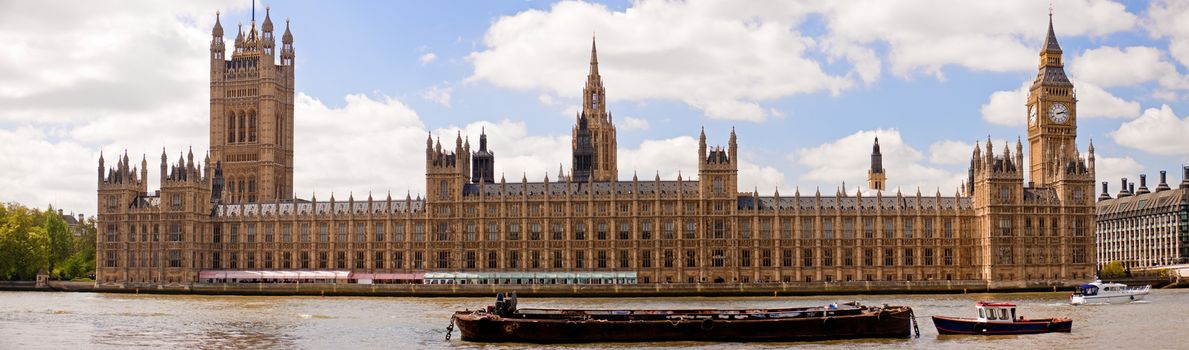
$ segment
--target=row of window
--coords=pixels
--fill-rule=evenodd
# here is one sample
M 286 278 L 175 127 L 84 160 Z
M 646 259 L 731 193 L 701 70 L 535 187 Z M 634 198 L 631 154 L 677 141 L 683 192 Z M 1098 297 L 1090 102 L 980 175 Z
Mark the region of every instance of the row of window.
M 654 203 L 648 199 L 639 201 L 597 202 L 589 205 L 585 202 L 563 203 L 526 203 L 522 211 L 522 205 L 518 203 L 509 203 L 504 205 L 503 213 L 510 217 L 516 217 L 524 215 L 539 217 L 548 215 L 553 216 L 568 216 L 567 205 L 572 208 L 573 213 L 580 217 L 590 214 L 599 216 L 616 214 L 621 215 L 630 215 L 634 214 L 645 215 L 675 215 L 681 212 L 687 215 L 698 215 L 700 204 L 705 203 L 710 209 L 709 213 L 729 213 L 731 208 L 738 205 L 735 200 L 712 200 L 686 201 L 664 200 L 658 205 L 661 209 L 658 214 L 653 211 Z M 464 209 L 464 215 L 468 217 L 477 217 L 481 210 L 485 210 L 488 217 L 496 217 L 501 215 L 501 205 L 497 204 L 481 205 L 467 204 Z M 454 206 L 448 204 L 438 204 L 434 212 L 443 215 L 452 215 Z M 452 187 L 445 179 L 438 182 L 438 193 L 448 197 Z M 911 216 L 904 215 L 909 218 L 920 216 L 922 220 L 927 220 L 931 217 L 938 216 L 930 212 L 925 212 L 920 215 Z M 634 213 L 632 209 L 634 202 L 639 211 Z M 549 212 L 544 212 L 547 207 Z
M 1025 247 L 1023 256 L 1024 264 L 1062 263 L 1060 247 L 1051 247 L 1047 254 L 1046 249 L 1039 247 Z M 995 263 L 999 265 L 1009 265 L 1017 263 L 1017 255 L 1013 246 L 1004 245 L 997 248 L 995 255 Z M 1071 254 L 1068 262 L 1076 264 L 1086 263 L 1086 246 L 1082 245 L 1071 245 Z
M 567 225 L 558 222 L 548 223 L 533 222 L 523 226 L 519 223 L 500 224 L 488 222 L 484 230 L 480 232 L 484 225 L 474 222 L 465 222 L 460 239 L 466 241 L 478 241 L 482 235 L 488 241 L 532 239 L 566 240 L 609 239 L 629 240 L 638 232 L 638 239 L 677 239 L 679 222 L 672 220 L 661 221 L 656 228 L 652 220 L 641 220 L 637 227 L 628 222 L 597 221 L 588 226 L 586 222 L 573 223 L 567 233 Z M 816 230 L 815 218 L 804 218 L 799 232 L 802 239 L 866 238 L 871 239 L 877 237 L 873 219 L 866 219 L 860 232 L 854 225 L 854 219 L 844 218 L 840 233 L 832 218 L 822 218 L 821 232 Z M 740 220 L 737 230 L 731 230 L 729 219 L 708 219 L 709 232 L 705 238 L 716 239 L 771 239 L 775 239 L 770 220 L 762 220 L 758 234 L 747 220 Z M 239 242 L 241 226 L 247 230 L 247 242 L 256 242 L 256 223 L 240 224 L 231 223 L 224 231 L 221 226 L 216 226 L 214 242 L 223 242 L 223 231 L 228 232 L 228 242 Z M 336 242 L 349 242 L 349 236 L 357 243 L 368 242 L 367 223 L 356 222 L 354 232 L 348 231 L 349 223 L 337 223 Z M 897 234 L 892 220 L 886 220 L 880 237 L 887 239 L 903 238 L 914 239 L 915 220 L 907 218 L 902 220 L 904 230 Z M 385 242 L 387 237 L 394 241 L 405 241 L 405 225 L 397 224 L 392 226 L 393 236 L 386 236 L 386 223 L 378 222 L 371 225 L 373 242 Z M 453 235 L 454 227 L 450 223 L 440 222 L 433 226 L 432 239 L 438 241 L 449 241 L 456 239 Z M 681 239 L 698 239 L 699 224 L 697 220 L 686 220 L 681 235 Z M 317 226 L 318 242 L 330 243 L 332 225 L 322 223 Z M 954 219 L 942 219 L 943 225 L 939 233 L 941 238 L 954 238 Z M 794 233 L 790 220 L 782 220 L 779 229 L 780 239 L 793 239 Z M 412 241 L 426 241 L 425 223 L 413 223 Z M 293 224 L 283 223 L 281 227 L 281 242 L 293 242 Z M 299 242 L 311 242 L 311 223 L 300 223 Z M 935 238 L 933 220 L 925 220 L 923 229 L 919 233 L 921 238 Z M 274 225 L 266 223 L 262 225 L 266 235 L 265 242 L 273 242 Z M 961 232 L 969 237 L 969 225 Z M 968 218 L 966 224 L 973 225 Z
M 1036 218 L 1034 227 L 1033 217 L 1023 217 L 1022 236 L 1060 236 L 1059 220 L 1056 218 L 1048 218 L 1049 225 L 1046 226 L 1046 218 L 1042 217 Z M 1012 216 L 1001 216 L 996 220 L 995 235 L 1007 237 L 1015 235 L 1014 229 L 1015 221 Z M 1084 217 L 1077 216 L 1070 219 L 1071 229 L 1073 236 L 1085 236 L 1087 232 L 1087 224 L 1088 220 Z
M 630 250 L 599 250 L 589 251 L 580 250 L 570 252 L 568 265 L 566 251 L 506 251 L 501 261 L 500 252 L 492 251 L 487 252 L 465 251 L 458 262 L 453 261 L 449 251 L 426 252 L 416 251 L 410 253 L 409 268 L 465 269 L 572 268 L 581 269 L 679 267 L 698 268 L 699 254 L 695 249 L 642 250 L 635 257 Z M 735 260 L 729 255 L 733 252 L 723 249 L 708 250 L 709 267 L 854 267 L 895 266 L 898 260 L 902 266 L 953 266 L 957 261 L 955 249 L 901 249 L 889 248 L 839 249 L 786 249 L 737 250 Z M 348 260 L 349 253 L 345 251 L 329 252 L 286 252 L 260 253 L 260 261 L 256 252 L 213 252 L 209 268 L 222 269 L 256 268 L 303 269 L 350 268 L 405 269 L 405 252 L 350 252 L 353 258 Z M 127 251 L 127 267 L 158 267 L 157 251 Z M 168 267 L 182 267 L 180 250 L 168 250 Z M 962 266 L 973 266 L 974 260 L 970 248 L 962 250 Z M 107 251 L 107 267 L 116 267 L 116 251 Z M 364 257 L 371 255 L 370 263 Z M 274 265 L 274 255 L 278 261 Z

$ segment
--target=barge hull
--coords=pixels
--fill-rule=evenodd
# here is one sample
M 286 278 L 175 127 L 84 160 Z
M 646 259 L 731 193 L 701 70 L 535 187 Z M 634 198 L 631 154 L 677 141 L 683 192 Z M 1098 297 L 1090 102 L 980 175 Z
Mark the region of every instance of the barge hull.
M 606 342 L 685 341 L 775 342 L 780 341 L 806 341 L 840 339 L 879 338 L 910 338 L 912 317 L 910 308 L 846 316 L 773 319 L 730 320 L 709 318 L 700 319 L 646 320 L 612 321 L 608 320 L 577 320 L 505 318 L 493 315 L 460 315 L 456 321 L 464 341 L 487 342 L 570 343 Z

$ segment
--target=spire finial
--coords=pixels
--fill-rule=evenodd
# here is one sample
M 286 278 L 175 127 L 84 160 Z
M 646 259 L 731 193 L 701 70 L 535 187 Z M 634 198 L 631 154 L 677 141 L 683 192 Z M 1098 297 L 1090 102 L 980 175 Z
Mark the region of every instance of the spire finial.
M 256 1 L 255 0 L 251 0 L 252 6 L 251 4 L 252 10 L 252 21 L 254 24 L 255 20 L 255 5 Z
M 598 70 L 597 49 L 596 40 L 592 32 L 592 48 L 590 62 L 590 70 L 589 75 L 598 75 Z

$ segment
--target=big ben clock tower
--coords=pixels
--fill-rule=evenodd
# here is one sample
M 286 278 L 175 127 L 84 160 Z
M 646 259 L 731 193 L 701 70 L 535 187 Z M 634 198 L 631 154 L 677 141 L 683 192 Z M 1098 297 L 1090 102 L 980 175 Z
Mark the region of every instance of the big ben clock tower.
M 1050 13 L 1048 31 L 1044 45 L 1039 55 L 1039 69 L 1027 98 L 1028 138 L 1030 149 L 1030 180 L 1039 186 L 1049 186 L 1053 182 L 1054 166 L 1054 159 L 1058 157 L 1070 159 L 1076 152 L 1076 105 L 1077 101 L 1073 86 L 1063 70 L 1063 62 L 1062 51 L 1055 36 Z

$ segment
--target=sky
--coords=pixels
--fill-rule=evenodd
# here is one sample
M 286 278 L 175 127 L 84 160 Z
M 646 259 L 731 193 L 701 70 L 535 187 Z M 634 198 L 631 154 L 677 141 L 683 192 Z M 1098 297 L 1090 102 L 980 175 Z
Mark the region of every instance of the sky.
M 424 141 L 428 132 L 449 142 L 460 133 L 475 143 L 483 129 L 496 156 L 496 172 L 511 181 L 556 178 L 560 164 L 569 164 L 570 133 L 588 68 L 592 36 L 597 40 L 601 73 L 617 129 L 620 179 L 696 178 L 697 132 L 704 126 L 710 146 L 725 145 L 731 128 L 739 135 L 739 191 L 834 194 L 845 184 L 847 192 L 864 191 L 872 139 L 880 137 L 890 191 L 954 194 L 964 178 L 974 144 L 991 139 L 997 150 L 1026 136 L 1026 89 L 1036 75 L 1038 56 L 1049 20 L 1049 2 L 1036 0 L 972 1 L 919 0 L 791 1 L 559 1 L 410 2 L 297 0 L 256 2 L 256 18 L 262 22 L 266 9 L 281 34 L 288 18 L 296 47 L 295 186 L 298 198 L 414 196 L 424 192 Z M 190 149 L 201 159 L 209 143 L 209 45 L 217 10 L 229 44 L 240 26 L 252 23 L 251 1 L 131 1 L 0 1 L 0 161 L 0 200 L 91 215 L 96 211 L 97 161 L 102 151 L 111 166 L 118 154 L 149 161 L 149 191 L 156 190 L 162 151 L 172 163 Z M 1179 169 L 1189 158 L 1189 1 L 1053 0 L 1051 18 L 1078 96 L 1078 147 L 1084 153 L 1092 140 L 1097 155 L 1097 177 L 1118 191 L 1118 178 L 1148 174 L 1154 188 L 1158 171 L 1169 170 L 1169 182 L 1181 182 Z

